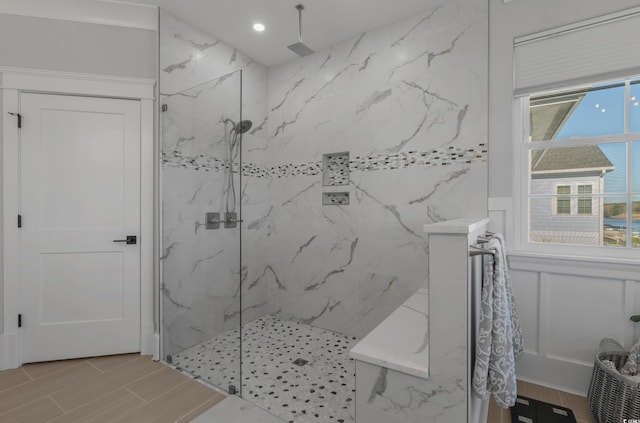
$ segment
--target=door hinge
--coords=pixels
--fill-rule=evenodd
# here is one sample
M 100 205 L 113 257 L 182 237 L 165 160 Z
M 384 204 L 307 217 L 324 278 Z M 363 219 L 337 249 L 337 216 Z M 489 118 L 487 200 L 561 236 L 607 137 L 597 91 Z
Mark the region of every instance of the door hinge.
M 22 217 L 23 216 L 19 215 L 17 217 L 17 227 L 20 228 L 22 227 Z
M 18 327 L 21 328 L 22 326 L 22 315 L 20 314 L 18 314 Z
M 20 128 L 22 127 L 22 117 L 20 113 L 16 113 L 8 112 L 10 115 L 18 117 L 17 118 L 17 127 Z
M 162 112 L 166 112 L 168 110 L 168 106 L 167 104 L 163 104 L 161 108 Z

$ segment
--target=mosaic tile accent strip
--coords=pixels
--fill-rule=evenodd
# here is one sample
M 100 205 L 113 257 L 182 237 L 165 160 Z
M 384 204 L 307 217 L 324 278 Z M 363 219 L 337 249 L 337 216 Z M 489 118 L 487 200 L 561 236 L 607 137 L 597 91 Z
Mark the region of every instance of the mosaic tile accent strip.
M 349 180 L 350 164 L 348 152 L 344 152 L 340 153 L 323 154 L 323 186 L 332 186 L 349 185 Z
M 311 176 L 322 174 L 322 164 L 319 160 L 318 162 L 311 162 L 295 165 L 297 164 L 287 164 L 275 166 L 267 169 L 265 173 L 271 178 L 280 178 L 306 175 Z
M 488 154 L 486 144 L 478 144 L 477 146 L 465 147 L 450 147 L 419 152 L 415 151 L 359 157 L 355 157 L 349 161 L 349 172 L 389 170 L 400 169 L 418 166 L 428 167 L 445 166 L 460 163 L 486 162 Z M 242 167 L 243 176 L 262 178 L 281 178 L 299 176 L 312 176 L 322 174 L 323 165 L 321 161 L 298 164 L 285 164 L 269 167 L 253 163 L 244 163 Z M 195 170 L 212 171 L 229 170 L 229 161 L 221 160 L 201 155 L 196 157 L 186 157 L 177 152 L 163 153 L 163 164 L 174 167 L 190 168 Z M 237 162 L 233 167 L 237 169 Z
M 386 170 L 407 168 L 417 166 L 426 166 L 430 167 L 451 165 L 457 163 L 486 162 L 488 151 L 485 144 L 480 144 L 476 147 L 451 147 L 444 149 L 435 149 L 422 152 L 412 151 L 387 155 L 382 155 L 362 157 L 356 157 L 350 161 L 350 167 L 352 171 L 363 171 Z
M 229 161 L 203 155 L 192 157 L 188 156 L 184 156 L 179 152 L 175 151 L 170 153 L 162 152 L 162 163 L 172 167 L 181 167 L 195 170 L 212 171 L 216 172 L 219 171 L 229 171 Z
M 270 314 L 245 324 L 242 329 L 243 369 L 243 397 L 291 423 L 354 423 L 355 381 L 355 361 L 348 356 L 349 350 L 358 342 L 356 338 L 292 321 L 281 320 Z M 205 343 L 193 347 L 172 357 L 176 367 L 198 376 L 203 380 L 226 389 L 231 383 L 238 387 L 239 371 L 239 329 L 222 334 Z M 303 366 L 295 365 L 298 359 L 308 360 Z

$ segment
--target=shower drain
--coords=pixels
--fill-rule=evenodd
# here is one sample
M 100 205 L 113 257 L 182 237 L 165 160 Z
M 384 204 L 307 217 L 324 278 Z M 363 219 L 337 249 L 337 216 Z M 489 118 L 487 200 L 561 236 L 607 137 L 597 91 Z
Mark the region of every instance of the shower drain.
M 303 366 L 308 363 L 308 360 L 302 359 L 303 358 L 299 358 L 295 360 L 294 359 L 293 364 L 300 366 Z

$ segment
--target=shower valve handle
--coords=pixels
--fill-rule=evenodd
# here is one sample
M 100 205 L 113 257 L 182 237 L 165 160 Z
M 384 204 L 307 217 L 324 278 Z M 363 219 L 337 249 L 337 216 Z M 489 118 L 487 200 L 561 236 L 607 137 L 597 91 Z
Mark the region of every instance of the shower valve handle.
M 225 228 L 235 228 L 237 224 L 237 223 L 242 222 L 244 221 L 240 219 L 238 219 L 238 214 L 235 212 L 226 212 L 224 215 L 224 222 Z

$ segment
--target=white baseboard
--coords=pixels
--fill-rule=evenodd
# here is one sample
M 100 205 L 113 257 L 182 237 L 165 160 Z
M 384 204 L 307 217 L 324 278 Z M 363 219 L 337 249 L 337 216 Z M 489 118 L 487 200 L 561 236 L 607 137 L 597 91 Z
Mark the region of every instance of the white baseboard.
M 0 370 L 12 369 L 20 367 L 20 362 L 18 356 L 18 348 L 17 335 L 13 334 L 2 334 L 0 337 Z
M 141 338 L 140 353 L 143 355 L 152 355 L 156 361 L 159 354 L 159 334 L 155 333 L 155 329 L 153 324 L 143 324 L 141 329 Z
M 518 379 L 550 388 L 567 392 L 581 396 L 586 396 L 588 392 L 593 366 L 568 360 L 559 359 L 548 356 L 525 352 L 516 364 L 516 374 Z

